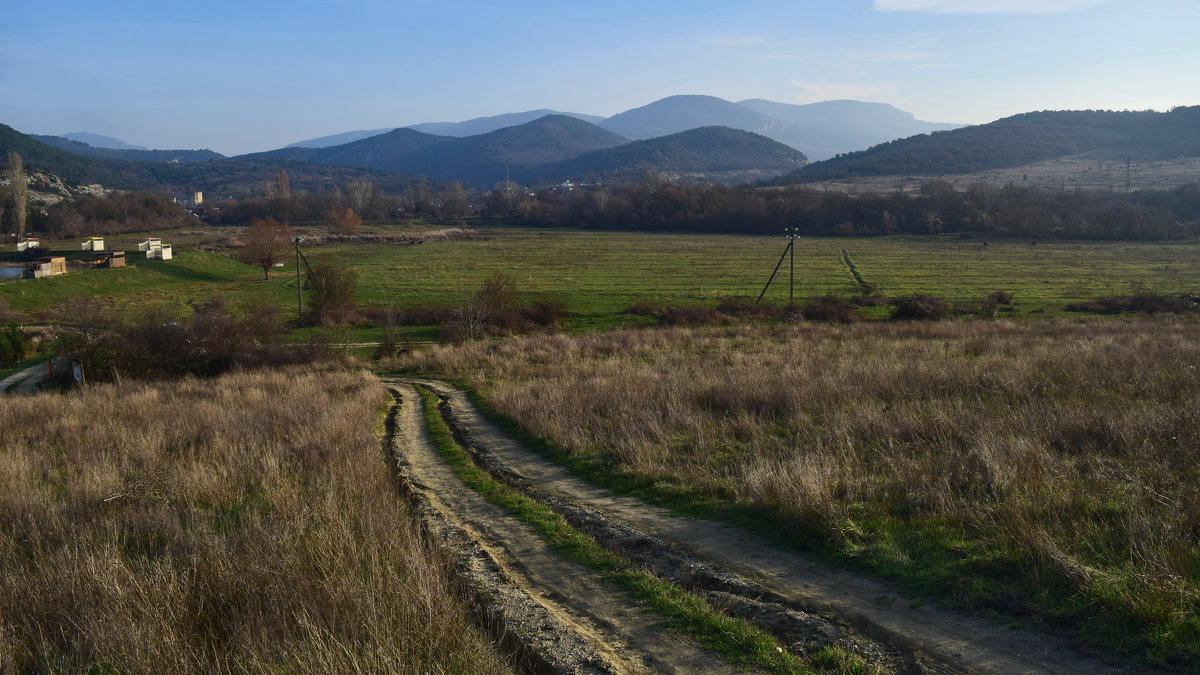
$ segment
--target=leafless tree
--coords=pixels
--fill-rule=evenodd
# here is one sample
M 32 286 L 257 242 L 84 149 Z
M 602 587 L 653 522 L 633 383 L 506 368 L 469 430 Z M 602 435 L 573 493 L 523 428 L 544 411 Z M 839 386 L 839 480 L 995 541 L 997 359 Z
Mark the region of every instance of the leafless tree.
M 375 196 L 375 184 L 370 181 L 352 181 L 346 184 L 347 199 L 350 207 L 357 213 L 363 213 L 367 207 L 369 207 Z
M 450 337 L 456 340 L 473 340 L 483 336 L 488 327 L 494 324 L 498 315 L 517 306 L 520 294 L 515 280 L 511 275 L 495 271 L 476 292 L 467 295 L 465 303 L 451 309 L 448 325 Z
M 290 185 L 288 173 L 286 169 L 280 169 L 277 176 L 277 181 L 278 195 L 283 198 L 287 198 L 290 197 Z
M 8 159 L 11 191 L 13 196 L 18 240 L 25 238 L 26 216 L 26 204 L 28 196 L 27 179 L 24 171 L 22 157 L 15 151 L 8 151 Z
M 465 216 L 469 208 L 469 202 L 467 194 L 460 181 L 453 181 L 446 184 L 443 191 L 443 201 L 446 214 L 451 217 L 460 217 Z

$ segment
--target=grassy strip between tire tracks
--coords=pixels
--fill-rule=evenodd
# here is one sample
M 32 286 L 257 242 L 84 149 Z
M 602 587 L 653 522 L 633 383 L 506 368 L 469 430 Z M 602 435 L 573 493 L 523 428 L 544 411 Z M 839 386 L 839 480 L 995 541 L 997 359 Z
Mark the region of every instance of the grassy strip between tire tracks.
M 421 388 L 425 421 L 439 453 L 462 481 L 490 501 L 505 508 L 519 520 L 533 528 L 563 556 L 600 573 L 605 580 L 625 590 L 651 610 L 667 618 L 665 625 L 690 635 L 706 648 L 737 664 L 765 668 L 774 672 L 795 673 L 809 672 L 811 667 L 842 672 L 864 672 L 866 667 L 859 658 L 836 647 L 827 647 L 813 655 L 809 664 L 781 648 L 771 636 L 746 622 L 717 612 L 701 599 L 674 585 L 634 568 L 628 560 L 603 548 L 567 523 L 563 517 L 537 501 L 495 480 L 474 464 L 469 453 L 457 444 L 437 408 L 440 399 L 426 388 Z

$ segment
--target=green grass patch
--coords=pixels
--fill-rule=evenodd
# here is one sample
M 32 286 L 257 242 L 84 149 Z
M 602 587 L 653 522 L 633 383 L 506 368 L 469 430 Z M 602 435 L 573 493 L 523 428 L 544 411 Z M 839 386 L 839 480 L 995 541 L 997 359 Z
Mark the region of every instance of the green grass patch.
M 736 664 L 767 669 L 773 672 L 794 673 L 809 672 L 808 666 L 796 656 L 780 648 L 772 637 L 746 622 L 718 612 L 701 599 L 676 586 L 635 568 L 625 559 L 601 547 L 583 533 L 570 526 L 563 517 L 539 502 L 497 481 L 475 465 L 468 453 L 457 444 L 437 408 L 439 398 L 422 387 L 421 392 L 424 409 L 424 418 L 438 451 L 462 481 L 490 501 L 503 507 L 521 521 L 533 528 L 563 556 L 600 573 L 604 579 L 614 584 L 666 619 L 665 625 L 690 635 L 705 647 Z M 854 672 L 838 665 L 832 669 L 841 672 Z
M 344 243 L 306 247 L 305 254 L 315 262 L 324 259 L 350 265 L 359 272 L 355 301 L 363 307 L 389 306 L 402 310 L 459 305 L 496 271 L 513 277 L 527 305 L 541 299 L 566 302 L 569 314 L 564 329 L 577 333 L 644 324 L 654 319 L 621 313 L 632 304 L 715 307 L 725 296 L 757 297 L 786 243 L 781 237 L 671 234 L 562 230 L 523 230 L 504 228 L 487 240 L 432 240 L 420 245 L 392 243 Z M 1079 242 L 972 241 L 938 237 L 881 237 L 877 238 L 808 238 L 796 240 L 795 297 L 798 303 L 829 294 L 850 296 L 866 285 L 889 297 L 917 294 L 937 295 L 965 314 L 997 289 L 1013 295 L 1014 305 L 1002 307 L 1004 317 L 1061 316 L 1069 303 L 1130 294 L 1136 286 L 1170 294 L 1194 293 L 1200 275 L 1200 246 L 1192 243 Z M 265 281 L 260 270 L 222 254 L 188 250 L 186 245 L 205 245 L 208 238 L 228 237 L 228 229 L 202 233 L 164 233 L 164 237 L 182 242 L 173 261 L 146 261 L 132 248 L 127 270 L 86 270 L 51 279 L 23 280 L 0 284 L 0 294 L 17 310 L 36 313 L 72 297 L 98 297 L 129 305 L 168 302 L 186 305 L 219 295 L 235 300 L 254 299 L 283 305 L 292 319 L 296 302 L 296 271 L 290 258 Z M 766 294 L 765 301 L 786 304 L 788 296 L 788 271 L 785 267 Z M 887 315 L 887 306 L 859 312 L 875 318 Z M 83 255 L 74 249 L 53 254 Z M 399 228 L 379 228 L 385 234 Z

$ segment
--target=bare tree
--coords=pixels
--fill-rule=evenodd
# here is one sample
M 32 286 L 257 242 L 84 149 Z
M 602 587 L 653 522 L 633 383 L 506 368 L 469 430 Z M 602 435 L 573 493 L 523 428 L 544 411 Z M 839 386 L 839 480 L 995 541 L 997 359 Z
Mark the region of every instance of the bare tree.
M 269 270 L 276 264 L 284 261 L 291 248 L 291 232 L 288 227 L 279 223 L 273 219 L 262 219 L 256 218 L 251 220 L 251 226 L 242 240 L 244 245 L 239 257 L 243 262 L 261 267 L 264 272 L 264 279 L 269 279 Z
M 346 184 L 347 197 L 350 207 L 357 213 L 362 213 L 374 200 L 376 188 L 374 183 L 370 181 L 352 181 Z
M 490 325 L 494 325 L 498 317 L 503 313 L 517 307 L 520 294 L 513 276 L 500 272 L 494 272 L 477 291 L 468 295 L 464 304 L 451 309 L 449 321 L 447 326 L 450 337 L 459 341 L 476 339 L 482 336 Z
M 288 173 L 286 169 L 280 169 L 277 176 L 277 181 L 278 195 L 283 198 L 287 198 L 290 197 L 290 185 Z
M 26 215 L 26 205 L 28 194 L 27 181 L 21 156 L 15 151 L 8 151 L 8 159 L 11 191 L 14 199 L 14 207 L 17 226 L 17 240 L 25 239 Z
M 465 216 L 469 208 L 469 203 L 467 194 L 461 183 L 457 181 L 446 183 L 443 190 L 443 197 L 444 207 L 447 215 L 451 217 L 460 217 Z

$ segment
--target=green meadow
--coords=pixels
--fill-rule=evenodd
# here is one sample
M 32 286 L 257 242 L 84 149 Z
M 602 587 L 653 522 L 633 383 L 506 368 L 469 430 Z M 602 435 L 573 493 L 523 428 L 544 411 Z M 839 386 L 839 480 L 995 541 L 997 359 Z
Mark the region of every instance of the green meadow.
M 536 231 L 500 229 L 488 240 L 434 241 L 423 244 L 342 244 L 305 247 L 309 260 L 350 265 L 359 271 L 357 298 L 360 305 L 409 309 L 458 304 L 495 271 L 512 275 L 526 302 L 548 297 L 567 303 L 570 330 L 588 330 L 645 321 L 620 312 L 633 304 L 713 306 L 727 296 L 757 297 L 785 249 L 786 238 L 552 230 Z M 1139 287 L 1170 295 L 1195 291 L 1200 272 L 1200 246 L 1191 243 L 1043 242 L 890 237 L 797 239 L 794 260 L 796 302 L 827 294 L 851 295 L 861 290 L 851 268 L 877 293 L 890 297 L 921 292 L 966 305 L 1000 289 L 1014 296 L 1010 317 L 1063 315 L 1067 303 L 1130 294 Z M 219 295 L 236 302 L 266 300 L 283 304 L 294 315 L 296 279 L 292 257 L 265 282 L 260 269 L 235 261 L 226 254 L 188 250 L 185 242 L 172 261 L 145 261 L 132 247 L 127 270 L 85 270 L 57 278 L 0 283 L 0 294 L 13 309 L 38 316 L 70 297 L 89 296 L 129 305 L 198 303 Z M 765 300 L 782 305 L 788 300 L 789 260 L 785 259 Z M 15 261 L 15 254 L 3 253 L 0 260 Z

